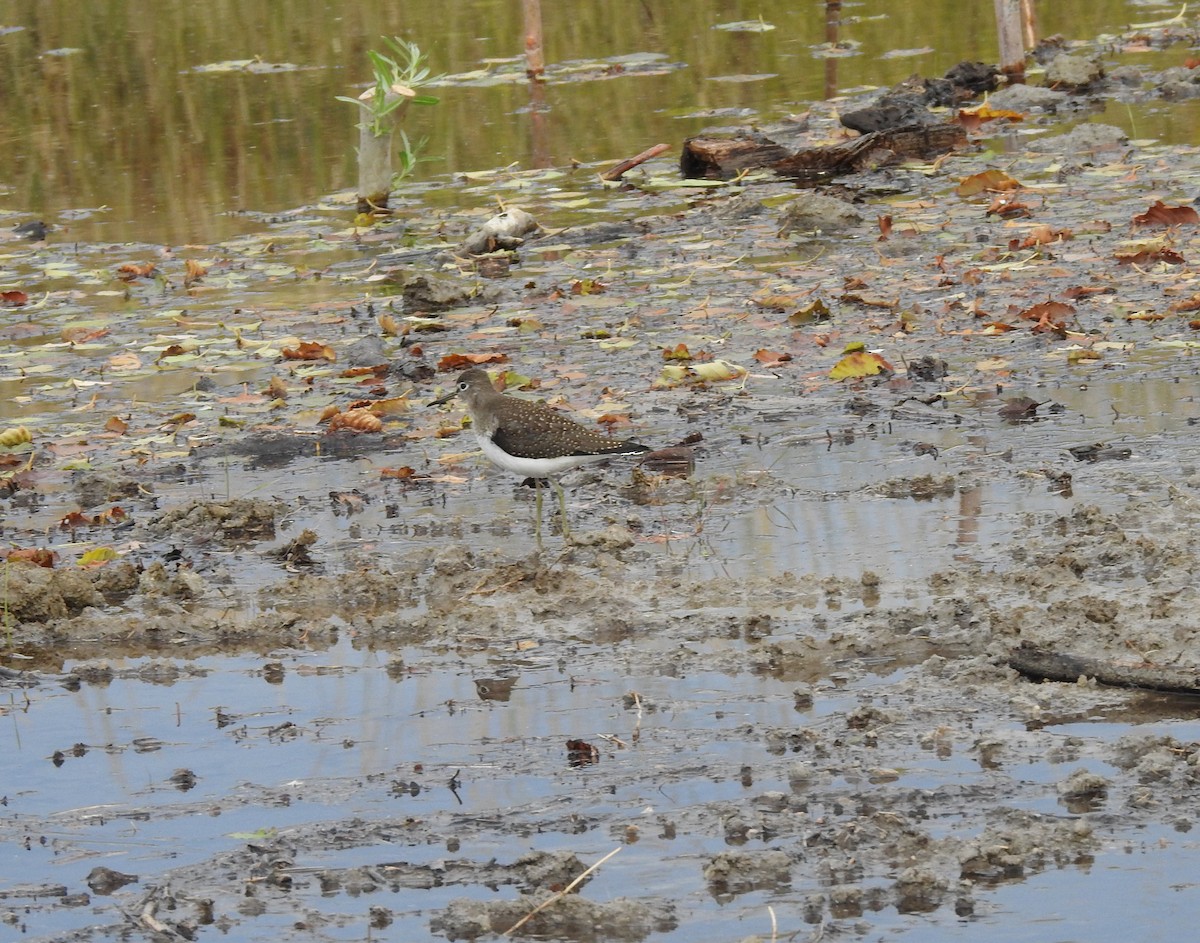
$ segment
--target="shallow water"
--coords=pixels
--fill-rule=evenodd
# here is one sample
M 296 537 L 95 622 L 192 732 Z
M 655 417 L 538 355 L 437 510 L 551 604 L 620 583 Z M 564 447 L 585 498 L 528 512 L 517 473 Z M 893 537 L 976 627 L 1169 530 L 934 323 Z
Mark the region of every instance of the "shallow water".
M 713 0 L 680 5 L 624 0 L 576 0 L 568 17 L 547 5 L 543 20 L 550 75 L 546 112 L 532 113 L 523 83 L 494 80 L 522 52 L 520 5 L 498 0 L 448 0 L 435 20 L 384 0 L 332 6 L 322 0 L 291 1 L 284 16 L 271 0 L 213 0 L 200 12 L 181 0 L 133 0 L 82 4 L 17 0 L 0 11 L 0 76 L 7 102 L 0 116 L 0 223 L 39 216 L 53 227 L 52 242 L 216 243 L 261 229 L 266 217 L 311 205 L 355 185 L 355 117 L 336 96 L 355 96 L 368 78 L 366 51 L 383 35 L 400 35 L 426 50 L 433 71 L 461 77 L 437 89 L 441 104 L 413 111 L 405 123 L 412 139 L 429 138 L 417 179 L 516 165 L 523 168 L 620 160 L 663 140 L 673 145 L 668 164 L 684 138 L 714 124 L 766 124 L 845 91 L 893 85 L 914 73 L 938 75 L 961 60 L 995 61 L 997 54 L 991 7 L 948 0 L 915 3 L 869 0 L 842 4 L 841 53 L 828 58 L 824 4 L 764 0 L 751 10 Z M 1039 10 L 1042 34 L 1083 40 L 1177 14 L 1175 3 L 1122 0 L 1060 0 Z M 1195 143 L 1195 103 L 1155 104 L 1149 109 L 1112 108 L 1102 120 L 1125 127 L 1132 137 Z M 1183 51 L 1125 53 L 1125 60 L 1158 69 L 1182 63 Z M 609 70 L 604 80 L 577 80 L 571 66 L 591 62 Z M 764 32 L 719 30 L 721 24 L 758 21 L 775 28 Z M 455 191 L 433 187 L 425 198 L 436 205 L 459 198 Z
M 390 860 L 432 864 L 446 858 L 509 860 L 525 849 L 566 849 L 589 859 L 623 843 L 617 829 L 637 828 L 640 837 L 602 870 L 586 892 L 596 900 L 654 892 L 691 911 L 680 930 L 655 939 L 693 939 L 698 918 L 720 939 L 765 930 L 768 903 L 792 930 L 804 895 L 820 888 L 803 877 L 791 891 L 753 892 L 728 909 L 714 901 L 699 875 L 704 860 L 728 846 L 718 835 L 681 831 L 673 837 L 660 836 L 661 822 L 690 807 L 788 786 L 746 771 L 761 767 L 762 745 L 737 730 L 822 726 L 870 690 L 881 704 L 904 673 L 886 673 L 843 688 L 818 683 L 812 710 L 796 711 L 789 683 L 759 676 L 703 672 L 671 677 L 644 673 L 629 643 L 611 648 L 612 671 L 573 677 L 560 662 L 578 644 L 549 645 L 519 658 L 489 653 L 437 656 L 417 650 L 382 653 L 357 649 L 346 639 L 324 652 L 268 652 L 259 657 L 166 659 L 197 674 L 167 684 L 124 678 L 70 692 L 49 685 L 30 689 L 28 702 L 10 690 L 0 714 L 0 746 L 10 758 L 4 777 L 2 865 L 12 884 L 61 883 L 76 889 L 96 864 L 145 875 L 194 863 L 289 827 L 347 815 L 383 824 L 454 816 L 445 833 L 462 839 L 454 848 L 407 843 L 298 852 L 293 862 L 297 899 L 328 910 L 314 884 L 303 879 L 310 869 L 357 867 Z M 1048 871 L 976 896 L 978 910 L 968 921 L 957 920 L 945 910 L 921 919 L 887 910 L 869 914 L 870 938 L 944 939 L 967 924 L 983 940 L 1044 939 L 1048 923 L 1062 938 L 1121 939 L 1138 919 L 1164 931 L 1200 913 L 1188 877 L 1196 844 L 1185 831 L 1139 829 L 1116 842 L 1089 867 Z M 1064 770 L 1050 763 L 1014 764 L 993 773 L 957 750 L 940 758 L 929 752 L 884 789 L 993 789 L 1010 777 L 1024 794 L 1046 788 L 1043 814 L 1063 814 L 1052 789 Z M 336 898 L 347 940 L 361 929 L 368 904 L 394 908 L 396 934 L 423 936 L 430 914 L 470 889 L 449 887 Z M 529 835 L 523 848 L 483 825 L 494 814 L 538 820 L 540 810 L 575 808 L 591 823 L 613 820 L 613 828 Z M 114 918 L 107 898 L 94 895 L 91 906 L 31 912 L 19 918 L 24 938 L 38 939 Z M 598 765 L 573 768 L 564 761 L 562 743 L 573 736 L 595 742 L 605 754 Z M 498 674 L 518 678 L 508 702 L 481 700 L 473 679 Z M 1200 735 L 1199 720 L 1157 720 L 1140 730 L 1188 739 Z M 1090 741 L 1114 740 L 1131 729 L 1127 724 L 1094 724 L 1072 729 Z M 279 927 L 265 914 L 243 938 L 269 940 Z M 1098 886 L 1125 897 L 1113 911 L 1094 905 Z M 168 781 L 182 767 L 195 773 L 196 785 L 185 791 Z M 631 689 L 656 709 L 637 713 L 621 703 Z M 282 680 L 271 684 L 260 674 L 265 661 L 282 663 Z M 934 834 L 966 825 L 954 815 L 927 825 Z M 146 667 L 148 660 L 108 658 L 114 670 Z M 849 796 L 870 788 L 853 777 L 842 786 Z M 600 738 L 609 733 L 624 743 L 618 750 Z M 51 757 L 55 749 L 68 753 L 58 766 Z M 414 670 L 394 670 L 403 658 Z M 814 818 L 830 811 L 813 805 Z

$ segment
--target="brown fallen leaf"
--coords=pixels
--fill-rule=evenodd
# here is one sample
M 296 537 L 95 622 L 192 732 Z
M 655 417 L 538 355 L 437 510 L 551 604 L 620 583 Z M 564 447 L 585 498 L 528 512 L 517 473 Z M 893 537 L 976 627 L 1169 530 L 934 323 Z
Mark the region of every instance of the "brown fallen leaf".
M 128 263 L 118 266 L 117 275 L 121 280 L 130 282 L 135 280 L 140 277 L 148 277 L 152 274 L 156 267 L 156 263 L 151 262 L 142 264 Z
M 566 742 L 569 766 L 576 767 L 591 765 L 599 762 L 601 754 L 597 748 L 588 742 L 578 739 L 571 739 Z
M 673 478 L 687 478 L 695 469 L 695 451 L 686 445 L 682 445 L 660 449 L 647 453 L 640 458 L 639 466 L 664 477 Z M 634 469 L 635 482 L 639 473 L 639 469 Z
M 58 556 L 51 550 L 44 548 L 18 548 L 10 550 L 3 558 L 9 562 L 24 561 L 45 568 L 53 568 Z
M 1075 286 L 1064 291 L 1062 296 L 1072 300 L 1080 300 L 1094 295 L 1107 294 L 1116 294 L 1116 289 L 1112 286 Z
M 956 188 L 955 193 L 962 197 L 974 196 L 986 192 L 1002 192 L 1021 188 L 1023 185 L 1003 171 L 994 168 L 964 178 Z
M 389 364 L 384 363 L 379 365 L 348 368 L 342 371 L 339 376 L 343 378 L 355 378 L 367 376 L 381 378 L 387 375 Z
M 329 423 L 329 432 L 347 429 L 361 433 L 376 433 L 382 430 L 382 421 L 368 409 L 354 409 L 334 416 Z
M 616 413 L 605 413 L 596 418 L 596 423 L 606 428 L 610 434 L 617 427 L 633 425 L 630 419 L 627 415 Z
M 1010 194 L 1000 194 L 994 198 L 986 211 L 984 216 L 994 215 L 1004 219 L 1012 219 L 1030 217 L 1032 213 L 1027 203 L 1014 199 Z
M 1121 264 L 1131 264 L 1142 266 L 1154 262 L 1161 262 L 1174 265 L 1180 265 L 1185 263 L 1184 257 L 1177 251 L 1171 248 L 1163 247 L 1159 248 L 1143 248 L 1128 252 L 1114 252 L 1114 259 Z
M 209 267 L 193 259 L 185 259 L 185 266 L 184 287 L 187 288 L 204 277 L 208 273 Z
M 68 343 L 77 344 L 87 343 L 105 336 L 109 333 L 108 328 L 67 327 L 62 330 L 61 335 L 62 339 Z
M 93 523 L 91 518 L 79 511 L 72 511 L 60 518 L 58 524 L 59 528 L 65 530 L 89 526 Z
M 1024 238 L 1016 238 L 1009 241 L 1008 246 L 1010 250 L 1033 248 L 1041 245 L 1067 241 L 1074 238 L 1072 231 L 1064 228 L 1056 229 L 1047 225 L 1040 225 L 1031 229 Z
M 385 479 L 389 478 L 403 480 L 407 480 L 419 478 L 428 478 L 428 475 L 419 475 L 411 466 L 402 466 L 398 468 L 384 468 L 380 470 L 380 477 Z
M 838 300 L 847 304 L 857 304 L 869 307 L 875 307 L 887 309 L 896 309 L 899 305 L 898 299 L 891 299 L 875 296 L 866 296 L 855 293 L 843 294 Z
M 1169 206 L 1158 200 L 1148 208 L 1146 212 L 1134 216 L 1132 221 L 1135 226 L 1173 226 L 1200 223 L 1200 215 L 1193 207 L 1180 205 Z
M 330 346 L 317 342 L 305 341 L 299 344 L 297 348 L 283 348 L 281 353 L 284 359 L 291 360 L 311 361 L 324 359 L 330 362 L 336 362 L 336 354 Z
M 752 356 L 755 360 L 767 367 L 777 367 L 793 359 L 791 353 L 772 351 L 761 349 Z
M 505 363 L 509 360 L 506 355 L 498 353 L 490 354 L 450 354 L 443 357 L 438 361 L 437 372 L 455 371 L 474 366 L 490 363 Z
M 128 514 L 122 507 L 114 506 L 105 511 L 102 511 L 93 517 L 92 522 L 95 524 L 115 524 L 120 523 L 127 519 Z
M 1036 322 L 1031 329 L 1033 333 L 1052 332 L 1059 336 L 1066 336 L 1066 322 L 1075 316 L 1076 309 L 1071 305 L 1055 301 L 1047 301 L 1032 306 L 1020 312 L 1018 317 L 1023 320 L 1028 320 Z
M 809 292 L 792 292 L 763 290 L 754 293 L 750 299 L 757 307 L 782 311 L 790 309 L 801 303 L 802 299 L 808 297 Z
M 1013 424 L 1032 421 L 1036 418 L 1036 411 L 1042 403 L 1025 396 L 1011 398 L 1005 401 L 998 411 L 1001 418 L 1005 421 Z

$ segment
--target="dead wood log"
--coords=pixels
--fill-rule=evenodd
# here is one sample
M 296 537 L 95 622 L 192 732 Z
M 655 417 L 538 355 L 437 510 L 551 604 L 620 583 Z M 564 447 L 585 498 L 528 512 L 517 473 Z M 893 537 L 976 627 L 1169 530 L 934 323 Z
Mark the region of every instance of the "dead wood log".
M 710 137 L 697 137 L 685 140 L 680 162 L 682 175 L 686 178 L 727 179 L 735 176 L 742 171 L 764 167 L 788 156 L 788 151 L 780 145 L 765 139 Z
M 907 159 L 927 159 L 950 151 L 966 143 L 966 132 L 961 126 L 948 124 L 907 128 L 875 132 L 832 145 L 804 149 L 790 153 L 783 146 L 764 138 L 740 138 L 696 137 L 685 141 L 681 158 L 681 173 L 687 178 L 729 179 L 746 170 L 762 168 L 769 169 L 782 176 L 815 178 L 857 173 Z
M 1200 695 L 1200 671 L 1191 669 L 1175 669 L 1157 666 L 1127 666 L 1085 657 L 1049 651 L 1027 643 L 1023 644 L 1009 653 L 1008 665 L 1021 674 L 1034 680 L 1074 682 L 1082 676 L 1092 678 L 1099 683 L 1113 686 L 1141 688 L 1172 693 Z

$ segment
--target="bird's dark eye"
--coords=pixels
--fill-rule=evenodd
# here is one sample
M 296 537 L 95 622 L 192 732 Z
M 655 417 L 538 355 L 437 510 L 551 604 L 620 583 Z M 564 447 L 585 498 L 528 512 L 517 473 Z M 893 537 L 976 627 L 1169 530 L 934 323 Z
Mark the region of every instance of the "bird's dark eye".
M 458 384 L 458 390 L 461 392 L 465 392 L 469 388 L 469 384 L 465 381 Z

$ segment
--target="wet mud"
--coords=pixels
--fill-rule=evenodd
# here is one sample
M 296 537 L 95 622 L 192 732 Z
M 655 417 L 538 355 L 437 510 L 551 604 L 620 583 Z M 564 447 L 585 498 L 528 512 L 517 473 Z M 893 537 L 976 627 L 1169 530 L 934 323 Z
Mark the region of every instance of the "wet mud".
M 260 430 L 231 445 L 196 418 L 195 446 L 164 464 L 97 454 L 94 468 L 5 494 L 8 537 L 32 542 L 54 499 L 94 510 L 121 501 L 120 557 L 102 566 L 42 566 L 10 558 L 2 576 L 9 655 L 0 681 L 14 725 L 42 698 L 95 694 L 128 682 L 166 688 L 225 671 L 233 681 L 220 703 L 177 704 L 179 717 L 203 712 L 231 754 L 211 767 L 165 736 L 101 739 L 54 728 L 21 759 L 81 778 L 76 805 L 28 812 L 36 789 L 5 795 L 0 838 L 18 854 L 86 864 L 77 882 L 7 877 L 0 887 L 0 920 L 16 933 L 52 940 L 486 938 L 505 933 L 554 940 L 728 939 L 842 932 L 852 937 L 987 923 L 1002 890 L 1055 871 L 1081 876 L 1143 834 L 1189 848 L 1200 786 L 1197 701 L 1077 681 L 1037 683 L 1010 668 L 1010 654 L 1023 643 L 1121 666 L 1200 669 L 1200 453 L 1195 444 L 1194 329 L 1170 305 L 1193 276 L 1161 260 L 1131 269 L 1089 239 L 1014 246 L 983 206 L 962 208 L 941 168 L 916 167 L 874 178 L 858 204 L 913 217 L 904 236 L 777 233 L 785 184 L 763 183 L 758 197 L 704 199 L 680 214 L 656 213 L 627 244 L 586 246 L 586 266 L 627 267 L 601 337 L 574 308 L 553 361 L 595 401 L 611 389 L 659 445 L 693 442 L 694 473 L 682 480 L 616 464 L 569 477 L 573 537 L 534 538 L 530 491 L 484 467 L 460 429 L 414 409 L 378 435 Z M 1012 156 L 1008 171 L 1041 181 L 1071 224 L 1100 238 L 1173 188 L 1171 171 L 1200 164 L 1194 151 L 1144 153 L 1108 140 L 1098 152 Z M 529 368 L 543 349 L 470 293 L 438 292 L 445 330 L 395 342 L 396 382 L 417 403 L 446 378 L 431 367 L 453 348 L 494 349 Z M 355 674 L 381 691 L 415 690 L 413 703 L 387 714 L 375 753 L 337 730 L 350 708 L 307 717 L 288 682 Z M 752 365 L 765 344 L 795 351 L 730 383 L 654 384 L 661 357 L 684 333 L 691 344 Z M 86 772 L 96 754 L 166 753 L 174 768 L 117 803 L 89 804 Z M 205 786 L 250 751 L 335 743 L 346 760 L 258 773 L 220 792 Z M 890 374 L 834 385 L 827 373 L 847 334 L 868 336 L 900 366 Z M 1047 286 L 1112 288 L 1061 325 L 1038 332 L 1014 313 L 1044 299 Z M 134 849 L 92 843 L 117 821 L 137 830 L 209 825 L 191 848 L 149 839 Z M 549 320 L 559 299 L 506 281 L 488 296 Z M 841 305 L 836 323 L 785 322 L 816 285 Z M 643 346 L 603 352 L 593 343 L 633 330 Z M 565 285 L 576 263 L 550 259 L 535 267 Z M 979 155 L 959 158 L 954 180 L 988 165 Z M 243 828 L 295 807 L 297 820 Z M 1012 329 L 986 334 L 983 315 Z M 1192 230 L 1169 235 L 1194 251 Z M 403 478 L 380 476 L 407 461 Z

